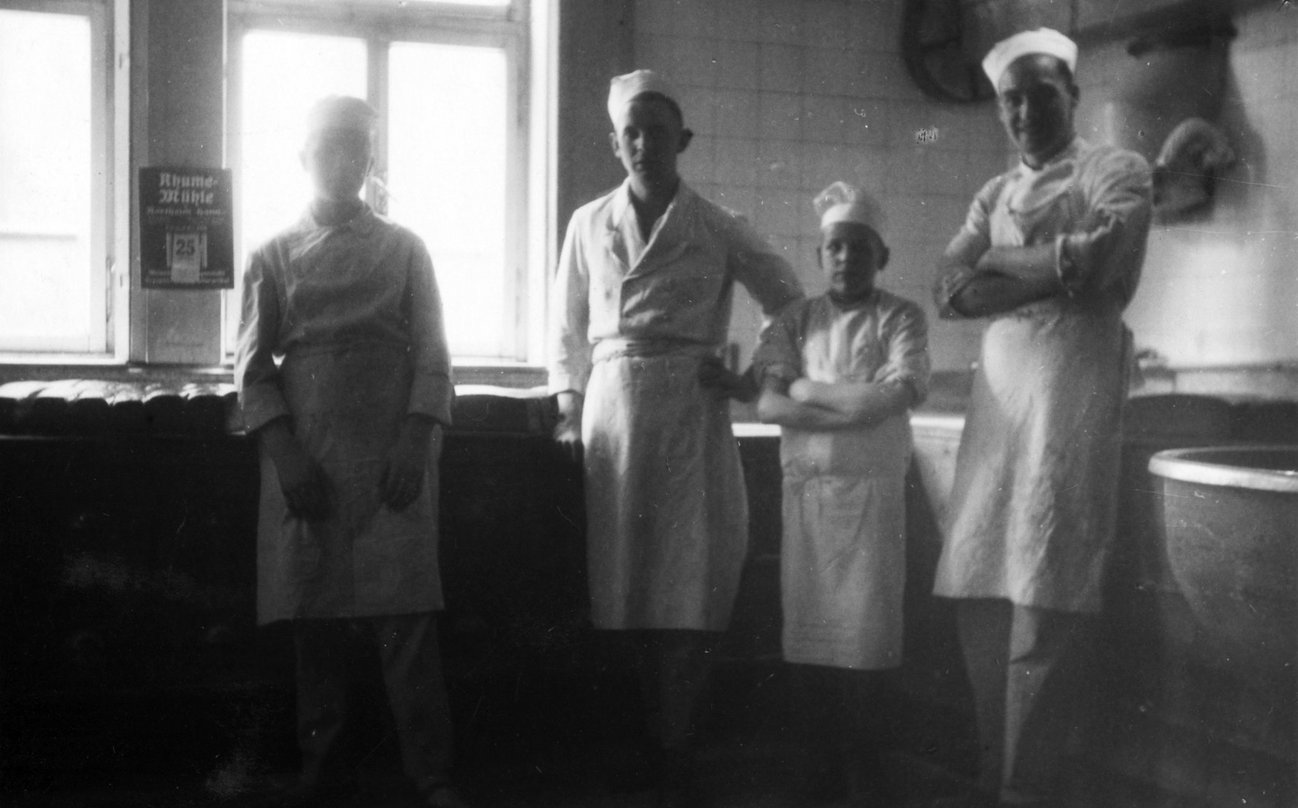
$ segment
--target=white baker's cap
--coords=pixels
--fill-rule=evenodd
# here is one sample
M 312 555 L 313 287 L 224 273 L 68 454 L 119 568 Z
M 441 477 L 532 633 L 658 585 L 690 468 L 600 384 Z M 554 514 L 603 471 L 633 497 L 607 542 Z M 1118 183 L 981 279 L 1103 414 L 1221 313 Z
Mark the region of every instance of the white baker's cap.
M 1056 30 L 1047 28 L 1039 28 L 1017 33 L 995 44 L 982 61 L 982 67 L 995 89 L 1004 71 L 1017 59 L 1028 54 L 1043 54 L 1056 57 L 1065 63 L 1071 71 L 1075 71 L 1078 54 L 1078 47 L 1075 42 Z
M 886 221 L 881 205 L 865 191 L 842 181 L 836 181 L 818 194 L 812 202 L 817 214 L 820 218 L 820 226 L 822 230 L 832 224 L 840 222 L 850 222 L 866 225 L 882 237 L 883 231 Z
M 313 104 L 306 115 L 305 130 L 308 135 L 329 129 L 340 129 L 369 132 L 375 128 L 378 117 L 376 110 L 364 100 L 348 96 L 331 95 L 323 98 Z
M 643 69 L 615 77 L 611 80 L 607 105 L 610 118 L 616 126 L 622 110 L 638 95 L 649 92 L 658 93 L 679 104 L 674 90 L 667 81 L 654 71 Z

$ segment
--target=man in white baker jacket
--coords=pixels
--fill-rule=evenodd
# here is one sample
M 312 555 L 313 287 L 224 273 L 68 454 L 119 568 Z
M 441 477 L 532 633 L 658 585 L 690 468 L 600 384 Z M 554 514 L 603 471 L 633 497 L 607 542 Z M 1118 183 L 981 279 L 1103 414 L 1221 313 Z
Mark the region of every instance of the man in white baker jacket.
M 957 622 L 975 702 L 982 753 L 979 787 L 970 804 L 1043 805 L 1052 797 L 1070 723 L 1068 713 L 1101 600 L 1102 578 L 1114 536 L 1123 408 L 1131 356 L 1131 335 L 1121 318 L 1139 280 L 1151 214 L 1150 170 L 1142 156 L 1110 146 L 1090 144 L 1076 135 L 1073 119 L 1079 95 L 1073 79 L 1078 46 L 1055 30 L 1039 29 L 1013 35 L 992 48 L 982 64 L 997 91 L 1000 118 L 1021 159 L 1017 166 L 989 181 L 975 196 L 964 224 L 947 247 L 935 291 L 943 316 L 988 319 L 958 458 L 945 542 L 936 574 L 935 594 L 956 599 Z
M 261 494 L 258 539 L 258 621 L 291 620 L 297 660 L 297 723 L 302 762 L 300 785 L 287 796 L 287 804 L 324 805 L 338 798 L 344 785 L 335 755 L 346 718 L 351 649 L 361 642 L 377 651 L 400 742 L 404 768 L 423 805 L 452 808 L 463 804 L 450 784 L 451 722 L 441 668 L 435 613 L 444 606 L 438 563 L 437 470 L 443 427 L 450 423 L 453 390 L 438 291 L 429 254 L 417 235 L 377 214 L 357 196 L 372 165 L 375 111 L 361 99 L 331 96 L 313 106 L 301 160 L 312 179 L 315 197 L 300 220 L 253 252 L 245 278 L 235 375 L 245 424 L 256 436 L 261 456 Z
M 734 284 L 742 284 L 768 316 L 801 295 L 800 285 L 787 262 L 742 219 L 697 195 L 678 175 L 677 158 L 692 139 L 674 92 L 656 72 L 641 70 L 612 79 L 608 101 L 612 148 L 628 175 L 620 187 L 576 210 L 569 224 L 552 290 L 549 341 L 549 388 L 558 398 L 562 417 L 555 438 L 570 449 L 584 449 L 591 612 L 595 628 L 631 632 L 643 651 L 649 702 L 657 701 L 664 799 L 671 804 L 689 791 L 691 720 L 706 677 L 709 639 L 728 626 L 747 549 L 747 500 L 726 397 L 707 386 L 726 340 Z

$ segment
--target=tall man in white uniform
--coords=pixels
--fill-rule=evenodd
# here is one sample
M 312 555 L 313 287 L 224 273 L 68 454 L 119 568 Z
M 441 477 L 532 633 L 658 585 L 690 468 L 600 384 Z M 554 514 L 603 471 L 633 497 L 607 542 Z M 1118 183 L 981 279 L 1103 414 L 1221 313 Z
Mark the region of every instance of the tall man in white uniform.
M 261 489 L 258 537 L 258 622 L 291 621 L 297 660 L 297 724 L 302 761 L 301 784 L 281 804 L 325 807 L 342 799 L 336 743 L 346 724 L 350 671 L 349 652 L 363 642 L 379 657 L 406 770 L 422 804 L 434 808 L 462 808 L 463 802 L 451 787 L 452 725 L 442 676 L 435 613 L 444 606 L 438 560 L 438 462 L 444 426 L 450 423 L 453 391 L 439 296 L 429 252 L 413 232 L 380 216 L 358 196 L 372 165 L 376 112 L 362 99 L 332 96 L 311 109 L 301 159 L 314 185 L 314 197 L 299 221 L 253 251 L 246 275 L 234 374 L 244 421 L 257 440 L 261 456 Z
M 988 318 L 967 421 L 958 456 L 949 523 L 936 577 L 935 594 L 955 599 L 958 627 L 974 696 L 982 752 L 979 789 L 973 804 L 1045 805 L 1051 798 L 1068 729 L 1067 709 L 1075 691 L 1075 675 L 1101 602 L 1101 583 L 1114 533 L 1123 410 L 1132 339 L 1121 318 L 1139 280 L 1150 219 L 1150 171 L 1142 156 L 1113 147 L 1092 145 L 1076 136 L 1073 119 L 1079 95 L 1073 76 L 1078 46 L 1054 30 L 1039 29 L 1010 36 L 991 50 L 982 64 L 997 91 L 1000 119 L 1022 158 L 1018 166 L 988 182 L 976 195 L 963 226 L 947 247 L 935 293 L 943 316 Z
M 802 294 L 790 265 L 737 216 L 698 196 L 679 177 L 676 160 L 692 139 L 671 88 L 655 72 L 642 70 L 612 79 L 608 101 L 612 149 L 628 175 L 622 186 L 576 210 L 567 230 L 551 297 L 549 388 L 557 396 L 562 417 L 555 438 L 573 451 L 584 447 L 589 581 L 592 619 L 597 629 L 633 631 L 646 653 L 646 700 L 659 702 L 657 732 L 665 755 L 664 788 L 670 803 L 687 784 L 690 732 L 695 702 L 705 683 L 708 639 L 728 626 L 747 550 L 747 501 L 726 398 L 704 384 L 725 344 L 735 282 L 743 285 L 768 316 Z

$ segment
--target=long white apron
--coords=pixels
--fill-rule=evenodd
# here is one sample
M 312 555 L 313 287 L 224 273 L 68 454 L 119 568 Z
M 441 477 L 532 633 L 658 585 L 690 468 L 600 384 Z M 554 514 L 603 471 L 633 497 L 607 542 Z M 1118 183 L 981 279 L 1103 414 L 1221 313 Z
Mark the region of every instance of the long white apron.
M 332 512 L 328 518 L 311 523 L 288 513 L 273 464 L 263 453 L 261 460 L 261 504 L 258 537 L 258 614 L 262 624 L 281 619 L 372 616 L 423 612 L 443 608 L 437 553 L 437 468 L 430 462 L 419 497 L 400 513 L 379 502 L 379 482 L 387 453 L 394 442 L 408 406 L 412 376 L 406 346 L 368 342 L 289 351 L 280 369 L 284 393 L 293 421 L 295 434 L 310 455 L 320 462 L 329 481 Z
M 1004 598 L 1021 605 L 1080 612 L 1100 610 L 1103 573 L 1115 525 L 1121 445 L 1121 414 L 1127 390 L 1131 337 L 1122 320 L 1122 302 L 1118 297 L 1081 296 L 1044 299 L 993 319 L 986 328 L 958 457 L 947 534 L 936 574 L 935 594 L 950 597 Z M 1008 207 L 1006 192 L 991 213 L 992 244 L 1018 245 L 1030 241 Z M 1076 216 L 1066 189 L 1041 205 L 1033 224 L 1040 231 L 1064 230 Z
M 598 344 L 583 411 L 588 532 L 588 569 L 593 625 L 603 629 L 690 629 L 720 631 L 727 628 L 747 551 L 748 507 L 737 445 L 731 427 L 728 402 L 714 400 L 696 380 L 702 355 L 711 352 L 702 346 L 638 345 L 609 340 Z
M 784 658 L 790 662 L 860 669 L 894 668 L 901 663 L 903 628 L 902 612 L 905 581 L 905 475 L 912 445 L 908 414 L 897 415 L 873 427 L 828 431 L 806 431 L 787 428 L 782 431 L 783 500 L 784 528 L 781 553 Z

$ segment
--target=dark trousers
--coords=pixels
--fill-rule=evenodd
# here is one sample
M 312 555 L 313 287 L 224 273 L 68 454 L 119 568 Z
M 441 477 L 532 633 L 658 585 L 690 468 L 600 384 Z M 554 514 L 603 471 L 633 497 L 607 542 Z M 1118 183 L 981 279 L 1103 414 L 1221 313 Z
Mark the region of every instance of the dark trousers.
M 892 740 L 891 732 L 892 714 L 887 701 L 885 672 L 847 669 L 793 663 L 790 667 L 790 727 L 801 759 L 796 761 L 802 790 L 830 799 L 886 789 L 883 754 Z
M 297 668 L 297 710 L 298 740 L 303 762 L 301 777 L 305 785 L 318 785 L 334 776 L 338 739 L 346 723 L 355 649 L 360 641 L 378 652 L 386 694 L 398 734 L 404 772 L 421 792 L 448 780 L 452 753 L 452 727 L 446 688 L 442 673 L 435 614 L 423 613 L 369 618 L 300 620 L 293 623 Z
M 1084 674 L 1088 652 L 1094 648 L 1095 616 L 1022 606 L 998 599 L 962 599 L 957 602 L 957 624 L 975 704 L 980 747 L 980 789 L 1008 804 L 1040 802 L 1053 794 L 1072 728 L 1083 719 L 1086 711 L 1078 709 L 1085 682 Z
M 694 744 L 695 725 L 699 718 L 699 701 L 706 687 L 711 670 L 711 649 L 717 637 L 715 632 L 688 630 L 631 630 L 624 633 L 635 655 L 649 734 L 668 753 L 688 753 Z

